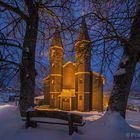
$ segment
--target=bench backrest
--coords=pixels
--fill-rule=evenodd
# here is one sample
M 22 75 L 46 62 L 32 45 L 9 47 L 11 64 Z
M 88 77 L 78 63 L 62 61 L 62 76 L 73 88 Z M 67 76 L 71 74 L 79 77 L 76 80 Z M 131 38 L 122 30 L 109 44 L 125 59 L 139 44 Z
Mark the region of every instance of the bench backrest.
M 43 117 L 52 118 L 64 120 L 69 121 L 69 119 L 75 123 L 80 123 L 80 125 L 83 121 L 82 116 L 77 114 L 67 112 L 61 111 L 52 111 L 48 110 L 42 111 L 36 110 L 34 111 L 28 111 L 30 117 Z

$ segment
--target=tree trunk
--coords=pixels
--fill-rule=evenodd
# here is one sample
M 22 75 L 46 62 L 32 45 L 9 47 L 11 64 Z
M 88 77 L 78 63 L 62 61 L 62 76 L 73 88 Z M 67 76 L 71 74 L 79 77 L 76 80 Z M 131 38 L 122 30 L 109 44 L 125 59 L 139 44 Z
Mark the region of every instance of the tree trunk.
M 113 90 L 112 88 L 111 96 L 109 102 L 109 108 L 111 111 L 115 111 L 119 112 L 125 119 L 125 112 L 126 110 L 128 97 L 130 90 L 133 79 L 134 73 L 135 73 L 136 63 L 137 63 L 136 60 L 135 56 L 128 56 L 126 52 L 124 52 L 121 60 L 119 66 L 118 71 L 117 71 L 115 76 L 114 77 Z
M 139 60 L 140 50 L 140 4 L 138 1 L 136 14 L 131 28 L 131 29 L 129 41 L 129 45 L 124 48 L 124 52 L 121 60 L 119 66 L 118 70 L 115 76 L 114 77 L 114 83 L 113 88 L 111 92 L 111 96 L 109 102 L 109 110 L 119 112 L 125 119 L 125 115 L 127 104 L 127 102 L 131 86 L 134 75 L 137 62 Z M 120 71 L 120 75 L 119 73 Z
M 36 75 L 35 68 L 35 51 L 37 38 L 38 26 L 38 12 L 37 8 L 33 8 L 32 11 L 28 11 L 30 12 L 29 17 L 26 23 L 26 29 L 23 46 L 22 59 L 22 64 L 20 70 L 20 103 L 19 101 L 20 107 L 20 111 L 21 115 L 23 115 L 25 111 L 29 108 L 34 105 L 34 101 L 35 85 L 35 73 Z

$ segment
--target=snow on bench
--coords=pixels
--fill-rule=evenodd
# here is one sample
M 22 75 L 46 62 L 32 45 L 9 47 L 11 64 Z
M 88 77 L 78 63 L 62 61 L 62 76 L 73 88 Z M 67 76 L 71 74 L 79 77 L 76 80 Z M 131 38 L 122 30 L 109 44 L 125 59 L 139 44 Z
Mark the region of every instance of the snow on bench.
M 64 111 L 56 110 L 28 110 L 26 113 L 26 119 L 22 119 L 24 122 L 25 120 L 25 126 L 26 128 L 31 127 L 35 128 L 37 127 L 37 123 L 44 123 L 51 124 L 64 125 L 68 125 L 69 129 L 69 135 L 72 135 L 74 131 L 75 132 L 78 132 L 78 126 L 83 126 L 85 125 L 85 121 L 84 121 L 82 116 L 77 114 L 72 113 Z M 38 118 L 50 118 L 57 119 L 65 121 L 66 122 L 55 122 L 51 121 L 41 120 Z

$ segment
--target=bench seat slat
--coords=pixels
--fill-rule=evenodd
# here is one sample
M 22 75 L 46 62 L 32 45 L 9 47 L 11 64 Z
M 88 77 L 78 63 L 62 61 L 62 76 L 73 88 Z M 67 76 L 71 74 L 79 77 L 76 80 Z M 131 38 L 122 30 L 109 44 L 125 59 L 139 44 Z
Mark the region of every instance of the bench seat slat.
M 69 120 L 69 115 L 71 115 L 72 121 L 75 123 L 82 123 L 83 121 L 82 116 L 78 115 L 79 114 L 74 114 L 66 112 L 56 111 L 41 111 L 38 110 L 34 111 L 29 111 L 30 118 L 31 117 L 39 117 L 54 118 L 59 119 L 67 121 Z

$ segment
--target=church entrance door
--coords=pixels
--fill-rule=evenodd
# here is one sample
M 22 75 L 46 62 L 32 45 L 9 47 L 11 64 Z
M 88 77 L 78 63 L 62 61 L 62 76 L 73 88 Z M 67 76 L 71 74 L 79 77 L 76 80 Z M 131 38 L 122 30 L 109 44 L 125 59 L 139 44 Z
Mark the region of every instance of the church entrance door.
M 63 99 L 62 100 L 62 109 L 68 111 L 70 111 L 70 99 L 69 98 L 65 98 Z

